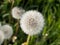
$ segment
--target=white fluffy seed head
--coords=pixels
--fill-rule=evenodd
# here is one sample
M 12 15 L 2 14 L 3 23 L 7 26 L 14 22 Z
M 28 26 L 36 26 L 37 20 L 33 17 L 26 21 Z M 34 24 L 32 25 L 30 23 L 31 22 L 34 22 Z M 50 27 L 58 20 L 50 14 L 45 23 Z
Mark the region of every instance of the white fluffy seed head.
M 44 19 L 43 15 L 39 12 L 35 10 L 32 10 L 28 11 L 25 13 L 23 15 L 20 22 L 21 25 L 20 25 L 22 29 L 26 34 L 33 35 L 40 33 L 44 26 Z
M 22 15 L 25 11 L 24 9 L 18 7 L 14 7 L 12 10 L 12 17 L 16 19 L 20 19 Z
M 7 24 L 5 26 L 4 24 L 1 28 L 1 29 L 4 33 L 5 39 L 9 39 L 12 35 L 13 34 L 13 30 L 11 26 Z
M 0 30 L 0 45 L 3 43 L 4 39 L 4 35 L 3 31 Z

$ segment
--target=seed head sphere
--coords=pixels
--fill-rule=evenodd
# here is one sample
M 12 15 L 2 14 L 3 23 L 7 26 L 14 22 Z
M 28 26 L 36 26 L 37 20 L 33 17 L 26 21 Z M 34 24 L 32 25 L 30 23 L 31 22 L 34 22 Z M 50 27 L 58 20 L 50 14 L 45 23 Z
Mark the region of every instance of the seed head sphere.
M 5 39 L 9 39 L 12 35 L 13 34 L 13 30 L 11 26 L 7 24 L 5 26 L 4 24 L 1 28 L 1 29 L 4 33 Z
M 26 11 L 23 15 L 20 21 L 20 25 L 22 29 L 26 34 L 31 35 L 35 35 L 41 32 L 43 28 L 45 23 L 44 24 L 44 19 L 43 15 L 39 12 L 35 10 L 28 10 L 30 11 Z
M 25 11 L 24 9 L 18 7 L 14 7 L 13 9 L 12 7 L 12 17 L 16 19 L 20 19 L 22 15 Z

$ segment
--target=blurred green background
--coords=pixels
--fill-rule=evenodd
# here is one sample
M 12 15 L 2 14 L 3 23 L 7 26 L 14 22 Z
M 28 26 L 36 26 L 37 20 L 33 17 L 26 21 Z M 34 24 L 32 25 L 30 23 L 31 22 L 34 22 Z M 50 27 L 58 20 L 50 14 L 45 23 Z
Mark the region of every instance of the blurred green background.
M 42 13 L 45 19 L 45 25 L 43 31 L 39 34 L 35 36 L 32 36 L 31 39 L 30 38 L 29 45 L 60 45 L 60 0 L 0 0 L 0 21 L 2 23 L 2 26 L 3 24 L 10 24 L 13 27 L 14 34 L 13 35 L 15 35 L 15 33 L 16 31 L 15 30 L 16 30 L 16 27 L 18 31 L 16 35 L 17 36 L 17 39 L 16 42 L 12 44 L 12 42 L 8 41 L 7 43 L 8 43 L 7 45 L 9 45 L 10 42 L 12 45 L 20 45 L 23 43 L 27 40 L 27 35 L 21 29 L 19 24 L 17 25 L 18 20 L 15 19 L 11 16 L 11 10 L 13 7 L 18 6 L 18 7 L 21 7 L 27 11 L 27 10 L 37 10 Z M 17 27 L 18 27 L 18 28 Z M 8 43 L 9 42 L 9 43 Z

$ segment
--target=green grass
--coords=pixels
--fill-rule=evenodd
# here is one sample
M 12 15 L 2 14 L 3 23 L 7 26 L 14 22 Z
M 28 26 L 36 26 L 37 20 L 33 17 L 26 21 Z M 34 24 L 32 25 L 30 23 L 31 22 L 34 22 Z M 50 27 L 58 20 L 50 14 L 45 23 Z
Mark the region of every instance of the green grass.
M 15 26 L 17 22 L 18 21 L 11 16 L 11 9 L 16 6 L 22 7 L 24 9 L 27 11 L 27 10 L 37 10 L 42 13 L 45 19 L 45 25 L 43 31 L 41 32 L 42 33 L 36 36 L 31 37 L 30 42 L 29 42 L 29 45 L 60 45 L 60 0 L 14 0 L 9 2 L 8 0 L 0 0 L 0 21 L 2 23 L 2 26 L 3 24 L 10 24 L 13 27 L 13 30 L 14 30 L 14 35 L 15 35 L 16 26 Z M 17 35 L 17 39 L 16 42 L 13 44 L 12 45 L 20 45 L 23 43 L 27 40 L 27 35 L 21 29 L 20 27 L 18 28 L 18 33 L 16 34 Z M 7 42 L 8 44 L 7 45 L 10 43 L 9 41 Z M 48 36 L 45 35 L 48 34 Z M 13 2 L 14 1 L 14 2 Z M 18 26 L 19 26 L 19 25 Z M 8 42 L 9 42 L 9 43 Z

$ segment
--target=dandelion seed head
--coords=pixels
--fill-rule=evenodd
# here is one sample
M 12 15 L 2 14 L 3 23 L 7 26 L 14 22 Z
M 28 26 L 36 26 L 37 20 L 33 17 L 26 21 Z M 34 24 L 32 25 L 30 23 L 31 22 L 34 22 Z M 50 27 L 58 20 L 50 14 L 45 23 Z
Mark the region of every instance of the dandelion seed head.
M 4 24 L 1 28 L 1 29 L 4 33 L 5 37 L 5 39 L 9 39 L 12 35 L 13 34 L 13 30 L 11 26 L 7 24 L 5 26 Z
M 25 13 L 23 15 L 20 22 L 21 25 L 20 25 L 22 29 L 26 34 L 33 35 L 40 33 L 44 26 L 44 19 L 43 15 L 39 12 L 35 10 L 32 10 L 28 11 Z
M 18 7 L 14 7 L 12 10 L 12 17 L 16 19 L 20 19 L 22 15 L 25 11 L 24 9 Z

